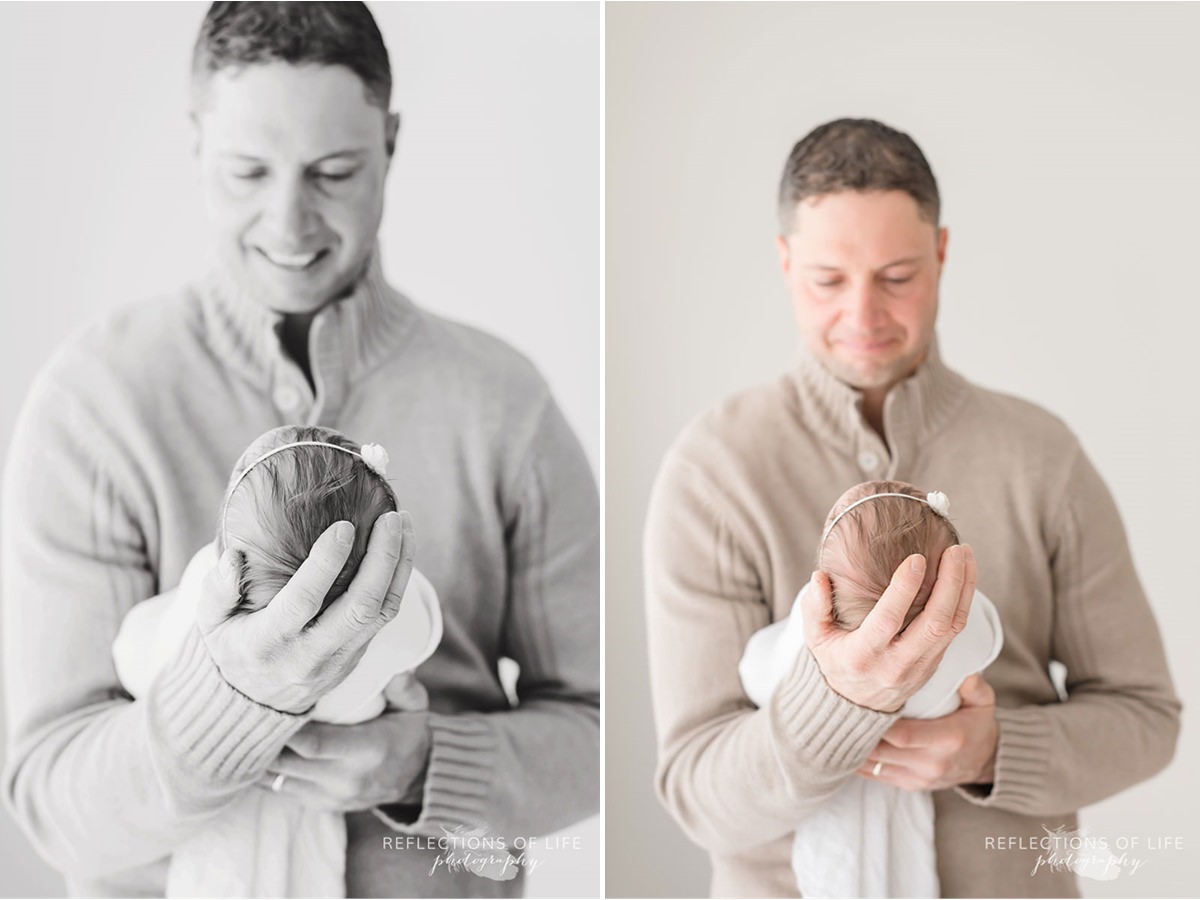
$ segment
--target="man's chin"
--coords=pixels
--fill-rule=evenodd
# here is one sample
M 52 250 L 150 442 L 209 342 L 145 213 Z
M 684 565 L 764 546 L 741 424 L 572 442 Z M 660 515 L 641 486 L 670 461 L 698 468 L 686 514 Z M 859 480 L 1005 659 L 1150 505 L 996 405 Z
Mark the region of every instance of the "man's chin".
M 309 314 L 316 312 L 332 301 L 348 293 L 352 286 L 339 281 L 328 281 L 324 279 L 308 284 L 303 283 L 283 284 L 277 283 L 272 279 L 264 279 L 252 273 L 242 272 L 239 280 L 247 295 L 260 306 L 278 313 L 294 315 Z
M 826 360 L 826 367 L 836 378 L 851 387 L 861 391 L 876 390 L 889 388 L 911 374 L 915 367 L 899 361 L 894 362 L 890 365 L 868 366 L 848 364 L 839 360 Z

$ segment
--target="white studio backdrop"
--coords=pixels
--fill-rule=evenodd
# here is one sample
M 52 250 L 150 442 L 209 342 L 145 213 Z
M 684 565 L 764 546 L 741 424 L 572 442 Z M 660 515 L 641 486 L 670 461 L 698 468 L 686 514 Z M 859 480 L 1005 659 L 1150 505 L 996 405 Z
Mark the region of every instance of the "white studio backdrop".
M 380 237 L 385 272 L 392 283 L 426 308 L 499 335 L 531 358 L 545 375 L 600 477 L 601 445 L 601 8 L 595 4 L 481 3 L 442 4 L 375 3 L 370 5 L 387 43 L 393 69 L 393 106 L 403 117 Z M 0 3 L 0 304 L 0 464 L 30 381 L 67 333 L 123 304 L 174 290 L 203 269 L 209 248 L 187 114 L 187 80 L 191 50 L 206 3 Z M 559 836 L 559 845 L 582 849 L 547 852 L 528 880 L 529 896 L 596 896 L 600 892 L 602 837 L 597 816 Z M 0 813 L 0 893 L 9 896 L 55 896 L 63 891 L 62 880 L 38 858 L 8 816 Z
M 685 424 L 726 394 L 774 378 L 795 363 L 798 341 L 774 248 L 774 198 L 783 163 L 794 142 L 823 121 L 849 116 L 877 118 L 913 135 L 938 176 L 950 235 L 938 331 L 944 359 L 974 382 L 1034 401 L 1067 421 L 1115 494 L 1184 704 L 1183 731 L 1173 763 L 1161 775 L 1084 811 L 1081 821 L 1097 835 L 1166 838 L 1155 851 L 1142 844 L 1142 869 L 1107 882 L 1080 879 L 1085 897 L 1196 897 L 1200 882 L 1194 860 L 1200 839 L 1193 799 L 1200 795 L 1200 740 L 1194 719 L 1200 684 L 1193 645 L 1200 626 L 1200 580 L 1185 567 L 1196 557 L 1200 427 L 1200 275 L 1197 269 L 1200 121 L 1200 59 L 1195 52 L 1200 6 L 1193 4 L 1017 4 L 961 3 L 611 4 L 606 7 L 606 643 L 608 650 L 606 726 L 606 887 L 609 897 L 697 896 L 708 893 L 708 859 L 663 811 L 653 794 L 654 743 L 645 649 L 641 541 L 648 495 L 663 453 Z

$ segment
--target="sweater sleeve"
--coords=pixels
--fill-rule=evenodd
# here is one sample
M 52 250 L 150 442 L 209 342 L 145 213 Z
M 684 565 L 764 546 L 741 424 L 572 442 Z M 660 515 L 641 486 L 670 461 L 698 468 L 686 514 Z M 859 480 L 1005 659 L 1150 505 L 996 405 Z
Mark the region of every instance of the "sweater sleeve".
M 693 841 L 716 853 L 729 853 L 768 842 L 794 830 L 797 822 L 824 802 L 855 771 L 897 716 L 862 708 L 830 689 L 809 651 L 804 648 L 766 706 L 754 711 L 740 684 L 737 665 L 750 635 L 769 624 L 770 614 L 752 551 L 723 514 L 703 472 L 675 456 L 665 463 L 651 497 L 644 543 L 645 585 L 652 693 L 658 738 L 657 794 Z
M 518 662 L 517 709 L 490 713 L 431 714 L 432 747 L 419 817 L 409 825 L 390 820 L 390 826 L 405 833 L 441 835 L 440 827 L 485 825 L 500 835 L 532 837 L 553 832 L 599 811 L 599 738 L 599 505 L 594 479 L 581 446 L 556 405 L 547 397 L 531 448 L 517 478 L 507 536 L 509 585 L 503 654 Z
M 1029 815 L 1049 815 L 1070 812 L 1101 800 L 1154 775 L 1171 761 L 1179 732 L 1181 706 L 1173 687 L 1156 621 L 1136 573 L 1120 517 L 1112 497 L 1091 462 L 1078 450 L 1069 477 L 1050 545 L 1055 604 L 1052 655 L 1067 667 L 1066 702 L 996 709 L 999 735 L 995 783 L 990 786 L 956 788 L 971 803 Z
M 8 806 L 41 855 L 60 870 L 80 877 L 100 877 L 162 858 L 258 776 L 304 719 L 261 707 L 225 683 L 194 628 L 146 697 L 133 702 L 120 688 L 110 650 L 125 612 L 159 590 L 144 535 L 146 527 L 99 451 L 106 430 L 78 396 L 56 388 L 45 377 L 38 382 L 17 424 L 5 472 L 0 553 L 8 746 L 2 781 Z

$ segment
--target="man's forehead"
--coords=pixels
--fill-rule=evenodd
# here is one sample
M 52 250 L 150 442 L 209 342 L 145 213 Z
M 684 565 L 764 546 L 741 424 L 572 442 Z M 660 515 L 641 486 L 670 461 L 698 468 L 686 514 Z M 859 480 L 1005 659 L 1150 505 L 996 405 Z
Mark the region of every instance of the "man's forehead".
M 278 146 L 296 150 L 296 143 L 303 143 L 307 152 L 321 155 L 381 141 L 385 118 L 383 111 L 369 102 L 364 84 L 354 72 L 342 66 L 298 65 L 276 62 L 220 70 L 209 76 L 198 118 L 218 151 L 245 151 L 248 144 L 263 150 Z
M 841 192 L 807 199 L 799 202 L 794 219 L 794 226 L 788 240 L 807 265 L 834 267 L 853 262 L 876 266 L 882 266 L 924 258 L 936 247 L 937 228 L 922 218 L 916 201 L 904 191 L 882 192 Z

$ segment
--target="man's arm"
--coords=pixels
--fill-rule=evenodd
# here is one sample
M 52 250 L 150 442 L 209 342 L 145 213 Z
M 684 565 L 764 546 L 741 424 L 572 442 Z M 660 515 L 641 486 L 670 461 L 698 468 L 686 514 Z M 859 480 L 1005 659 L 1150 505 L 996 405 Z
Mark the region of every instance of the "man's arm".
M 226 684 L 195 631 L 147 697 L 131 703 L 121 691 L 111 658 L 111 645 L 126 611 L 158 590 L 140 524 L 117 480 L 96 449 L 104 439 L 103 424 L 90 420 L 78 399 L 58 390 L 44 378 L 39 381 L 17 425 L 6 468 L 2 517 L 2 584 L 4 611 L 4 667 L 9 741 L 3 780 L 7 804 L 40 853 L 57 868 L 85 876 L 103 875 L 160 859 L 223 807 L 264 768 L 303 720 L 255 703 Z
M 996 709 L 999 737 L 993 786 L 963 786 L 956 790 L 973 803 L 1030 815 L 1048 815 L 1072 811 L 1101 800 L 1164 769 L 1172 757 L 1179 731 L 1180 703 L 1175 693 L 1155 620 L 1135 570 L 1118 511 L 1101 477 L 1079 449 L 1050 535 L 1055 598 L 1053 655 L 1067 666 L 1068 701 L 1061 703 Z
M 442 835 L 439 826 L 486 825 L 497 834 L 528 837 L 549 833 L 595 813 L 599 806 L 599 509 L 595 483 L 581 447 L 555 403 L 547 396 L 535 435 L 510 495 L 515 498 L 508 529 L 509 604 L 502 653 L 519 663 L 518 708 L 498 713 L 429 714 L 430 750 L 419 815 L 413 823 L 392 822 L 401 832 Z
M 844 699 L 829 687 L 810 652 L 804 649 L 766 707 L 755 711 L 741 688 L 736 665 L 751 634 L 770 623 L 770 616 L 758 575 L 762 567 L 702 472 L 674 453 L 663 467 L 651 499 L 644 546 L 651 681 L 659 743 L 657 786 L 660 799 L 694 841 L 721 853 L 765 843 L 795 829 L 796 823 L 830 796 L 855 770 L 897 716 L 871 710 Z

